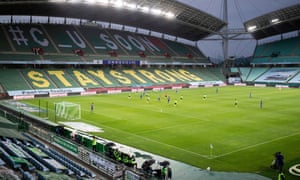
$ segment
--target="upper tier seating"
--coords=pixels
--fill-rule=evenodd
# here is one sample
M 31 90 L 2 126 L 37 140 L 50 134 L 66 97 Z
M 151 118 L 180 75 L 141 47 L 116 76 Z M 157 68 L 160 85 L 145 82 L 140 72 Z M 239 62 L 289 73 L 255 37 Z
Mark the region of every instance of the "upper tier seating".
M 252 63 L 253 64 L 299 64 L 300 62 L 300 37 L 295 37 L 291 38 L 278 41 L 260 45 L 257 46 L 254 53 L 254 57 Z
M 53 61 L 70 62 L 94 62 L 94 60 L 109 60 L 113 59 L 136 60 L 146 60 L 151 62 L 152 59 L 162 59 L 167 62 L 172 62 L 173 58 L 178 62 L 183 62 L 187 61 L 192 62 L 210 63 L 200 50 L 193 46 L 190 46 L 160 38 L 123 31 L 108 29 L 104 29 L 97 27 L 78 26 L 66 25 L 36 24 L 2 24 L 0 30 L 0 38 L 3 39 L 0 43 L 0 61 L 26 61 L 49 62 Z M 189 61 L 191 58 L 194 61 Z

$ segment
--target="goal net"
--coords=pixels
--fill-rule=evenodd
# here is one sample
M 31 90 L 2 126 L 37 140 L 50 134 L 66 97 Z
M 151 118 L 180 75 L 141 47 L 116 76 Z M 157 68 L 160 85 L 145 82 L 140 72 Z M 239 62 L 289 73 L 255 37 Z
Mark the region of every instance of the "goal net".
M 64 101 L 64 102 L 55 103 L 55 110 L 56 116 L 63 118 L 67 120 L 76 120 L 81 119 L 81 106 L 78 104 L 73 103 Z

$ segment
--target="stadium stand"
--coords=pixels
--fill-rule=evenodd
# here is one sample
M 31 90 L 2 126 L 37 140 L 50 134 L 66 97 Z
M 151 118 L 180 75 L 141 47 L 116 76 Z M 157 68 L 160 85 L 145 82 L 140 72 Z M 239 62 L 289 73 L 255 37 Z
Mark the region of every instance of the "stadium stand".
M 248 76 L 251 69 L 250 67 L 241 67 L 239 68 L 240 76 L 243 82 L 244 81 L 245 82 Z
M 8 168 L 12 168 L 13 171 L 20 172 L 20 176 L 21 176 L 25 179 L 31 179 L 36 176 L 40 176 L 45 178 L 44 173 L 48 173 L 48 176 L 50 176 L 50 170 L 52 175 L 57 176 L 54 174 L 59 174 L 63 173 L 68 176 L 72 177 L 76 177 L 95 178 L 97 174 L 95 174 L 86 168 L 76 163 L 60 153 L 53 149 L 45 146 L 37 140 L 31 136 L 24 134 L 31 141 L 25 141 L 21 139 L 17 139 L 9 137 L 0 136 L 1 141 L 0 142 L 1 166 L 8 164 Z
M 212 67 L 213 63 L 197 47 L 179 42 L 177 37 L 165 34 L 155 36 L 151 33 L 140 33 L 137 29 L 130 31 L 125 31 L 125 26 L 120 26 L 119 30 L 111 28 L 112 24 L 106 27 L 89 22 L 92 26 L 82 24 L 83 19 L 77 24 L 69 23 L 59 24 L 49 24 L 50 18 L 47 23 L 17 23 L 0 24 L 0 64 L 2 68 L 0 72 L 1 95 L 5 93 L 5 98 L 27 98 L 76 95 L 105 93 L 141 90 L 148 90 L 162 88 L 175 88 L 213 86 L 225 85 L 227 80 L 222 67 Z M 74 135 L 72 130 L 62 126 L 28 114 L 23 114 L 18 111 L 19 105 L 9 107 L 0 103 L 0 166 L 10 169 L 22 179 L 57 179 L 62 178 L 79 179 L 98 178 L 100 174 L 106 177 L 117 177 L 123 180 L 124 169 L 129 170 L 139 177 L 143 177 L 143 173 L 136 169 L 127 161 L 135 159 L 125 151 L 117 152 L 117 144 L 97 138 L 96 149 L 93 149 L 93 140 L 90 135 L 78 132 Z M 298 66 L 300 62 L 300 36 L 279 41 L 258 45 L 255 50 L 251 63 L 252 67 L 231 67 L 231 72 L 240 77 L 245 84 L 252 85 L 257 83 L 270 85 L 282 84 L 300 87 L 300 69 L 292 65 Z M 186 17 L 192 21 L 182 23 L 180 28 L 186 29 L 185 23 L 198 22 L 194 17 Z M 210 28 L 219 23 L 222 27 L 223 22 L 210 20 Z M 196 14 L 189 6 L 187 15 L 191 13 Z M 26 130 L 26 133 L 19 134 L 16 130 Z M 206 33 L 201 32 L 196 36 L 206 36 Z M 206 27 L 197 28 L 195 32 L 201 31 Z M 180 12 L 177 17 L 185 18 Z M 186 37 L 191 37 L 187 31 Z M 289 64 L 293 67 L 283 67 Z M 218 28 L 208 31 L 210 33 Z M 200 17 L 200 21 L 206 18 Z M 179 34 L 185 33 L 181 30 Z M 193 27 L 198 26 L 192 23 Z M 143 19 L 143 23 L 148 21 Z
M 260 45 L 257 46 L 254 53 L 254 57 L 252 63 L 253 64 L 299 64 L 300 55 L 299 51 L 300 47 L 300 37 L 291 37 L 293 38 L 285 39 L 281 40 L 264 44 Z
M 185 69 L 177 68 L 143 68 L 133 69 L 123 68 L 111 69 L 107 68 L 91 69 L 75 69 L 6 69 L 0 72 L 2 75 L 0 79 L 2 86 L 6 92 L 21 90 L 36 90 L 70 88 L 89 88 L 114 87 L 145 86 L 150 85 L 188 83 L 196 81 L 200 81 L 204 82 L 209 81 L 226 81 L 219 68 L 183 68 Z M 19 82 L 15 84 L 10 83 L 10 81 Z
M 74 26 L 70 25 L 60 25 L 60 26 L 45 24 L 18 24 L 16 25 L 2 25 L 3 37 L 6 41 L 1 42 L 0 46 L 2 46 L 0 54 L 0 60 L 5 62 L 16 61 L 29 61 L 39 63 L 55 63 L 59 62 L 67 64 L 77 62 L 81 63 L 98 61 L 104 59 L 129 60 L 145 60 L 150 61 L 160 59 L 164 62 L 167 60 L 179 62 L 190 63 L 200 62 L 201 63 L 210 63 L 200 50 L 195 47 L 186 45 L 176 42 L 155 37 L 146 35 L 137 34 L 130 32 L 108 29 L 101 29 L 98 27 Z
M 3 69 L 0 71 L 0 75 L 1 83 L 2 87 L 7 90 L 20 90 L 31 89 L 30 85 L 28 84 L 27 83 L 22 75 L 18 69 Z M 10 83 L 13 82 L 15 83 Z
M 251 82 L 252 82 L 268 70 L 268 68 L 252 68 L 248 76 L 246 81 Z

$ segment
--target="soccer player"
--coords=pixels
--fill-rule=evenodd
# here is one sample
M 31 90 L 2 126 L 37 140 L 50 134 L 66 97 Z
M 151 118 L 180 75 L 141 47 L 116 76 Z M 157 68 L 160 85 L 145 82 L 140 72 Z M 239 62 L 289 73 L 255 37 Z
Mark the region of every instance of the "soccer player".
M 207 96 L 206 94 L 204 95 L 203 96 L 203 100 L 206 100 Z
M 183 100 L 183 96 L 181 94 L 180 98 L 181 102 Z
M 260 108 L 261 110 L 263 106 L 263 102 L 261 98 L 260 103 Z
M 93 112 L 94 108 L 94 103 L 92 102 L 90 106 L 91 112 Z
M 238 106 L 238 102 L 236 98 L 235 97 L 234 106 L 237 107 Z
M 140 99 L 142 100 L 143 96 L 142 92 L 140 95 Z
M 170 96 L 168 96 L 167 99 L 168 105 L 170 102 Z
M 177 99 L 175 99 L 174 104 L 174 106 L 177 106 Z
M 150 101 L 150 96 L 147 96 L 147 103 L 151 102 Z

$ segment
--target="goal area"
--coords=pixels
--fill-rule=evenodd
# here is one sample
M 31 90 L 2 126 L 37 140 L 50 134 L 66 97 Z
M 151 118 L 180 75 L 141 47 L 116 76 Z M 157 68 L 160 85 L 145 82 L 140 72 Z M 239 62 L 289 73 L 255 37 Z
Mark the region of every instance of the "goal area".
M 55 113 L 57 117 L 60 117 L 66 120 L 77 120 L 81 119 L 81 108 L 80 104 L 79 104 L 68 102 L 62 101 L 64 102 L 55 103 Z

